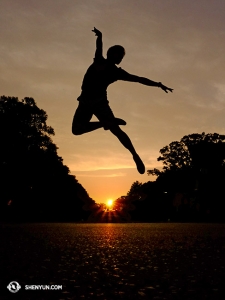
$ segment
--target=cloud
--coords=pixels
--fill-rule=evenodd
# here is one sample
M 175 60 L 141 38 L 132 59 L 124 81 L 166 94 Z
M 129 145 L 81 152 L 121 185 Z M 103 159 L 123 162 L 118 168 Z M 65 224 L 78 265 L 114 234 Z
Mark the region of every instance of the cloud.
M 72 172 L 79 171 L 91 171 L 106 170 L 110 170 L 135 168 L 134 161 L 133 163 L 132 157 L 129 156 L 129 160 L 128 157 L 121 155 L 118 152 L 115 156 L 115 153 L 111 154 L 107 150 L 104 155 L 105 156 L 100 156 L 92 153 L 88 154 L 74 154 L 73 157 L 73 162 L 69 163 L 69 167 Z
M 76 172 L 76 174 L 80 177 L 91 178 L 89 177 L 96 178 L 100 178 L 98 177 L 106 178 L 119 177 L 123 177 L 127 175 L 127 173 L 125 172 L 118 172 L 118 170 L 110 169 L 110 173 L 106 173 L 107 170 L 103 170 L 89 171 L 81 172 L 81 171 Z

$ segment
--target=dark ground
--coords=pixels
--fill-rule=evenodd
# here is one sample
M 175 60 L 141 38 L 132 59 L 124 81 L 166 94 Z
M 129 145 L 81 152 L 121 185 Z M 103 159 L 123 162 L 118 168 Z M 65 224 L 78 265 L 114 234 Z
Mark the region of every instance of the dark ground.
M 0 295 L 0 300 L 11 299 L 107 299 L 167 299 L 191 299 L 208 299 L 212 300 L 225 299 L 225 224 L 137 224 L 133 223 L 125 224 L 67 224 L 1 224 L 0 243 L 0 252 L 1 256 L 0 267 L 1 272 L 0 283 L 1 290 Z M 62 291 L 26 291 L 24 286 L 29 284 L 40 284 L 47 285 L 54 284 L 63 286 Z M 9 292 L 6 286 L 12 281 L 17 281 L 22 287 L 20 291 L 14 294 Z

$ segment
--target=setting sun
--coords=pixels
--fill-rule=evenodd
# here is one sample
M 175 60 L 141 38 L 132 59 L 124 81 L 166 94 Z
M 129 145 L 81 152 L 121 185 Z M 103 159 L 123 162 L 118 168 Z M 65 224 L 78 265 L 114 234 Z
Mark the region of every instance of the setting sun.
M 107 202 L 108 207 L 109 206 L 112 206 L 113 202 L 112 198 L 111 200 L 110 198 Z

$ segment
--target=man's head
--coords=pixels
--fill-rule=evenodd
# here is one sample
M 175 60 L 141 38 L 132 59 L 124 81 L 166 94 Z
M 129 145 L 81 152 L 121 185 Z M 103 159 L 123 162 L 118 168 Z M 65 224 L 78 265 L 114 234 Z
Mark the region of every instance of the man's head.
M 125 50 L 122 46 L 118 45 L 113 45 L 115 46 L 110 47 L 107 52 L 107 60 L 115 64 L 119 64 L 122 60 L 125 54 Z

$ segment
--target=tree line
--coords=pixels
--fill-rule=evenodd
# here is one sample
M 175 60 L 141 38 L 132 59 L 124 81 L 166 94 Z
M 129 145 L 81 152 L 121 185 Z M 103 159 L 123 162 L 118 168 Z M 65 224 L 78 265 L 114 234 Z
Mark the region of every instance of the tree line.
M 47 116 L 46 112 L 38 107 L 33 98 L 26 97 L 20 101 L 17 97 L 12 97 L 0 96 L 0 141 L 1 145 L 0 150 L 0 216 L 1 220 L 19 221 L 79 221 L 87 219 L 93 205 L 95 205 L 95 201 L 89 197 L 88 193 L 78 181 L 75 176 L 71 175 L 68 167 L 63 164 L 63 160 L 57 153 L 57 146 L 53 143 L 52 138 L 54 131 L 52 127 L 47 125 Z
M 202 134 L 192 134 L 184 136 L 180 141 L 175 141 L 164 147 L 160 151 L 160 155 L 157 160 L 162 162 L 163 165 L 162 170 L 156 169 L 147 170 L 148 174 L 156 176 L 156 180 L 147 182 L 143 184 L 137 181 L 133 183 L 126 196 L 120 198 L 116 201 L 126 203 L 125 208 L 130 205 L 128 209 L 133 221 L 148 222 L 174 221 L 187 222 L 225 222 L 224 204 L 225 198 L 225 135 L 221 135 L 217 133 L 209 133 L 207 134 L 203 132 Z

